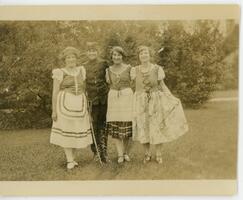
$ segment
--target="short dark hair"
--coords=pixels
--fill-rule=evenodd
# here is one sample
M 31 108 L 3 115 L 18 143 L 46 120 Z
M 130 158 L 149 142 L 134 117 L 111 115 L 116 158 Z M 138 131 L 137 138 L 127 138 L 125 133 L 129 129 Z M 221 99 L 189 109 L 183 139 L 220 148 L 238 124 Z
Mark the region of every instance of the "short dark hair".
M 86 51 L 93 49 L 97 51 L 98 51 L 98 43 L 96 42 L 92 42 L 88 41 L 90 42 L 86 42 Z
M 112 60 L 112 56 L 114 52 L 116 52 L 122 55 L 123 59 L 126 55 L 125 56 L 125 52 L 122 47 L 118 46 L 114 46 L 111 50 L 111 58 Z

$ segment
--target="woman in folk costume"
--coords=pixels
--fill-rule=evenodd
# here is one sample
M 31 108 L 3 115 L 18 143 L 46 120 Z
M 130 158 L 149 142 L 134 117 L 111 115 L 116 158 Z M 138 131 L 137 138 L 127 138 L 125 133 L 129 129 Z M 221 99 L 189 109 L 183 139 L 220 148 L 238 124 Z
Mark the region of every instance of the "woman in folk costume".
M 106 69 L 106 78 L 108 85 L 109 83 L 110 89 L 108 95 L 107 121 L 106 130 L 108 133 L 114 139 L 118 154 L 118 163 L 122 163 L 125 161 L 130 161 L 130 158 L 128 154 L 128 146 L 130 137 L 132 137 L 132 112 L 133 96 L 133 92 L 131 88 L 131 81 L 130 74 L 131 66 L 123 63 L 124 51 L 121 47 L 117 46 L 113 47 L 111 55 L 113 63 L 113 65 Z
M 82 148 L 86 147 L 92 143 L 92 138 L 90 128 L 90 124 L 89 117 L 87 109 L 87 102 L 85 94 L 85 82 L 86 74 L 85 70 L 83 66 L 77 66 L 77 59 L 79 52 L 76 48 L 72 47 L 66 47 L 60 55 L 60 59 L 64 59 L 66 67 L 62 68 L 54 69 L 52 73 L 53 82 L 52 113 L 53 125 L 52 125 L 50 141 L 53 144 L 63 147 L 67 160 L 67 169 L 72 169 L 79 164 L 74 160 L 74 149 Z
M 135 82 L 136 87 L 134 97 L 134 104 L 133 108 L 134 110 L 133 133 L 133 140 L 138 141 L 143 144 L 145 151 L 144 163 L 151 161 L 151 155 L 150 146 L 155 144 L 156 160 L 160 165 L 162 162 L 162 157 L 161 152 L 162 144 L 176 139 L 188 131 L 188 126 L 180 100 L 172 95 L 164 83 L 165 75 L 163 69 L 159 66 L 150 62 L 150 52 L 148 46 L 140 46 L 138 49 L 138 56 L 141 64 L 135 67 L 131 71 L 132 78 Z

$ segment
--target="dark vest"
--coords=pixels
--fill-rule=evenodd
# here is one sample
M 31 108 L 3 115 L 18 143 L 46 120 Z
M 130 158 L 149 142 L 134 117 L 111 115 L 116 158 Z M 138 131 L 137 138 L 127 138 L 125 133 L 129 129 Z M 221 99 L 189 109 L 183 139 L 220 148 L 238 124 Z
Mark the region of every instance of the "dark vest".
M 149 92 L 158 91 L 159 89 L 158 72 L 158 66 L 153 65 L 153 68 L 147 73 L 142 73 L 140 70 L 140 66 L 136 66 L 136 92 Z
M 61 69 L 63 72 L 63 79 L 60 86 L 60 90 L 64 90 L 68 92 L 72 93 L 76 95 L 82 94 L 84 92 L 85 88 L 85 83 L 81 69 L 76 77 L 75 76 L 67 75 L 65 71 Z M 77 85 L 77 89 L 76 87 L 75 85 Z
M 105 77 L 106 67 L 107 69 L 108 65 L 106 61 L 99 59 L 95 59 L 97 60 L 90 60 L 86 62 L 83 64 L 86 70 L 86 89 L 88 96 L 88 100 L 92 101 L 93 105 L 104 104 L 108 103 L 107 102 L 107 98 L 108 88 Z
M 110 84 L 110 89 L 119 90 L 121 90 L 127 88 L 131 88 L 131 81 L 130 74 L 131 68 L 130 66 L 126 66 L 127 68 L 119 74 L 117 74 L 113 72 L 112 72 L 110 68 L 108 69 L 108 73 Z

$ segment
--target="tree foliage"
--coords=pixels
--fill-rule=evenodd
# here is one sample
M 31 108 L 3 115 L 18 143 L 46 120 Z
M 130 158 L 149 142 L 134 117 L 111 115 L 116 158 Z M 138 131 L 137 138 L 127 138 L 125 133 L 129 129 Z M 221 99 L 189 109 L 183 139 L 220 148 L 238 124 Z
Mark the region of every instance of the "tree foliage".
M 113 45 L 120 45 L 125 49 L 126 55 L 125 62 L 134 66 L 138 64 L 138 58 L 136 50 L 139 45 L 146 45 L 151 47 L 153 61 L 163 66 L 166 74 L 166 82 L 173 93 L 179 97 L 186 106 L 190 106 L 197 107 L 201 105 L 208 99 L 210 94 L 222 77 L 222 71 L 224 62 L 221 62 L 224 56 L 229 53 L 223 36 L 219 31 L 219 24 L 215 21 L 194 21 L 192 32 L 186 30 L 184 21 L 49 21 L 23 22 L 19 21 L 7 22 L 0 22 L 0 109 L 6 109 L 0 112 L 0 127 L 5 128 L 46 126 L 50 126 L 52 84 L 51 73 L 52 69 L 62 67 L 63 63 L 58 58 L 58 53 L 67 46 L 73 46 L 81 50 L 81 54 L 79 64 L 85 61 L 85 43 L 88 41 L 97 41 L 100 45 L 100 55 L 104 58 L 110 61 L 110 50 Z

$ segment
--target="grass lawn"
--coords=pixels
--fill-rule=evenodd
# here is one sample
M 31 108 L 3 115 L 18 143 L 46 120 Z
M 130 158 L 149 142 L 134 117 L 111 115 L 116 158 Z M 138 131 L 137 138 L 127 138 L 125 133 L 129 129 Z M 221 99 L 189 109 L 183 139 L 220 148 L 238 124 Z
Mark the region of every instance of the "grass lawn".
M 163 152 L 164 164 L 158 165 L 154 160 L 146 165 L 142 164 L 143 154 L 143 150 L 141 145 L 137 143 L 131 143 L 131 162 L 120 165 L 116 164 L 116 153 L 114 144 L 111 138 L 109 142 L 108 152 L 112 163 L 100 168 L 99 164 L 92 161 L 92 154 L 89 148 L 80 150 L 76 152 L 77 159 L 79 166 L 75 169 L 71 171 L 67 171 L 65 167 L 65 157 L 62 148 L 49 144 L 49 138 L 50 130 L 46 129 L 36 130 L 0 131 L 0 180 L 23 180 L 27 181 L 32 180 L 105 180 L 110 179 L 114 180 L 149 179 L 235 179 L 236 177 L 237 139 L 238 119 L 238 102 L 234 101 L 230 102 L 214 102 L 208 103 L 201 109 L 197 110 L 185 109 L 186 116 L 188 120 L 190 130 L 188 133 L 177 140 L 164 145 Z
M 225 91 L 216 91 L 212 93 L 211 98 L 218 98 L 233 97 L 238 97 L 239 93 L 238 94 L 238 90 L 229 90 Z

